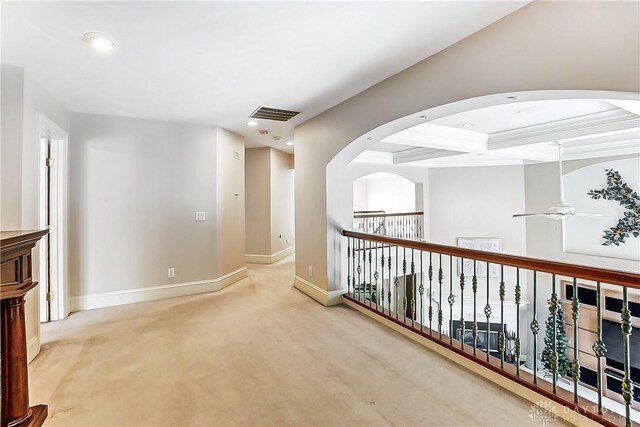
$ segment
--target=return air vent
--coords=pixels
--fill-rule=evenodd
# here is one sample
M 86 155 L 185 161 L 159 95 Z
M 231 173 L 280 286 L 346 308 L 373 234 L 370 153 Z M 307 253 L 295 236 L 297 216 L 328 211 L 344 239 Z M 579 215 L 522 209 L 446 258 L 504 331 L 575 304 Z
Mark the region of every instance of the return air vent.
M 299 112 L 288 110 L 278 109 L 260 106 L 259 108 L 250 115 L 250 118 L 263 119 L 279 121 L 287 121 L 299 114 Z

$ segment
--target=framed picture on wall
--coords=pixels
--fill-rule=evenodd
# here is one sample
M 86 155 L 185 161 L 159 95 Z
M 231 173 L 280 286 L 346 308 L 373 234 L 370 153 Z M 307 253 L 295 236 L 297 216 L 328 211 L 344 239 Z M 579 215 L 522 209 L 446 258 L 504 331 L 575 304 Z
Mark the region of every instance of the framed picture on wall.
M 462 248 L 490 252 L 500 253 L 501 249 L 501 239 L 497 238 L 477 238 L 459 237 L 457 240 L 457 246 Z M 475 270 L 476 277 L 487 277 L 487 273 L 489 278 L 500 278 L 500 266 L 497 264 L 489 264 L 489 271 L 487 272 L 487 262 L 476 261 Z M 458 277 L 463 272 L 466 277 L 472 277 L 474 274 L 474 260 L 465 259 L 464 262 L 458 261 Z

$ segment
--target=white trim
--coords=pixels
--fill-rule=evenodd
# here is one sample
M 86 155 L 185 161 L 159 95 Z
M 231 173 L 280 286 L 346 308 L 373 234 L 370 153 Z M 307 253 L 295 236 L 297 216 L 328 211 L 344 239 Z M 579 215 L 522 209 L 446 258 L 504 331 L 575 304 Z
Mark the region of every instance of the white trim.
M 246 267 L 241 268 L 223 276 L 213 279 L 198 281 L 164 285 L 146 287 L 133 289 L 88 295 L 70 298 L 71 312 L 114 306 L 137 303 L 181 296 L 185 296 L 218 291 L 248 276 Z
M 27 344 L 27 358 L 29 364 L 39 353 L 40 349 L 39 334 L 37 334 L 30 339 Z
M 342 295 L 346 293 L 346 289 L 327 291 L 304 279 L 296 275 L 295 274 L 293 286 L 313 299 L 326 306 L 331 306 L 341 304 L 343 303 Z
M 39 193 L 39 228 L 47 228 L 45 198 L 46 200 L 46 150 L 41 141 L 42 134 L 47 134 L 51 140 L 51 156 L 55 163 L 51 170 L 52 190 L 51 197 L 52 229 L 39 246 L 39 268 L 40 293 L 39 297 L 40 309 L 40 321 L 46 321 L 46 295 L 47 289 L 46 260 L 46 239 L 50 239 L 52 279 L 50 287 L 54 297 L 50 307 L 51 311 L 49 316 L 52 321 L 64 319 L 70 312 L 68 293 L 67 229 L 68 175 L 68 133 L 45 115 L 41 111 L 38 115 L 37 126 L 38 144 L 40 148 L 40 160 L 38 169 Z
M 295 244 L 271 255 L 249 254 L 245 254 L 245 260 L 247 263 L 264 264 L 271 264 L 276 262 L 294 253 L 295 251 Z

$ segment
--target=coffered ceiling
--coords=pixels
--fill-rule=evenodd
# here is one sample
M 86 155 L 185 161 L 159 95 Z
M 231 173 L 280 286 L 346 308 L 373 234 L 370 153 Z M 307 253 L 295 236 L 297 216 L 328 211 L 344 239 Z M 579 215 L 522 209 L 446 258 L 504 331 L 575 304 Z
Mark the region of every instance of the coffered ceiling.
M 366 162 L 434 167 L 515 164 L 558 161 L 557 141 L 563 143 L 566 160 L 640 153 L 640 119 L 637 115 L 640 101 L 621 103 L 602 100 L 553 100 L 543 101 L 515 102 L 468 111 L 432 120 L 389 136 L 374 144 L 356 160 Z

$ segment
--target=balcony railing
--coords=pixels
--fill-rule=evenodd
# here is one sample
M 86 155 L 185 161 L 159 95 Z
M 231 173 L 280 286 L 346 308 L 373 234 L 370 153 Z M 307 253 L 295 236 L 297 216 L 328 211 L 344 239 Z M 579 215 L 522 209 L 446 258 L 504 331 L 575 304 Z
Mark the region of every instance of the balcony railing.
M 381 235 L 412 240 L 421 240 L 425 237 L 423 233 L 424 227 L 424 212 L 389 213 L 385 213 L 385 211 L 362 211 L 358 212 L 354 212 L 353 221 L 354 230 L 363 233 Z
M 640 274 L 603 269 L 402 239 L 371 233 L 342 231 L 347 240 L 347 300 L 359 305 L 562 405 L 607 426 L 635 425 L 640 419 L 640 332 L 631 323 L 640 324 Z

